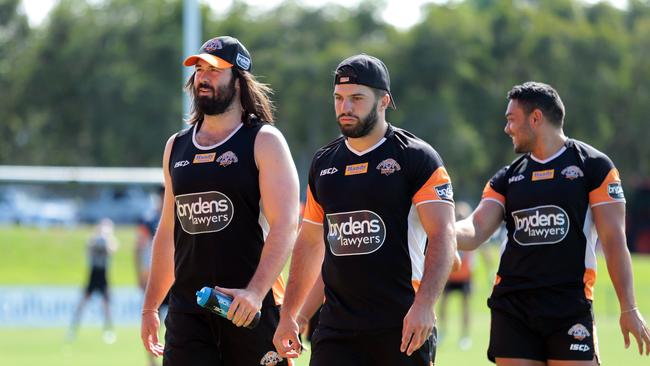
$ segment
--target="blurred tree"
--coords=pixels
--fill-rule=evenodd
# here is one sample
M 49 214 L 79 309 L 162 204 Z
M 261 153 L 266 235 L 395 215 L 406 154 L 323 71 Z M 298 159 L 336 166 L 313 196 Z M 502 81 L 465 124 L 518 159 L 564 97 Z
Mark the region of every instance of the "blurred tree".
M 390 68 L 397 110 L 388 112 L 388 120 L 423 137 L 441 153 L 450 171 L 458 196 L 476 201 L 486 180 L 500 167 L 515 158 L 509 138 L 503 133 L 506 92 L 514 85 L 531 79 L 555 85 L 567 106 L 566 131 L 571 136 L 588 142 L 612 156 L 627 183 L 650 177 L 650 132 L 646 118 L 650 113 L 650 1 L 632 0 L 625 11 L 604 3 L 588 5 L 576 0 L 470 0 L 425 5 L 422 20 L 408 30 L 398 30 L 379 19 L 386 2 L 366 0 L 353 9 L 330 4 L 316 9 L 291 0 L 265 13 L 240 1 L 218 13 L 203 4 L 203 39 L 230 33 L 244 42 L 253 55 L 254 73 L 275 90 L 277 124 L 287 138 L 304 182 L 313 151 L 339 134 L 332 106 L 332 71 L 343 58 L 362 51 L 382 58 Z M 107 0 L 103 1 L 61 0 L 43 25 L 30 30 L 24 15 L 19 13 L 18 0 L 0 0 L 0 132 L 8 143 L 0 144 L 0 162 L 7 164 L 30 164 L 159 166 L 165 139 L 179 128 L 181 117 L 181 38 L 182 0 Z

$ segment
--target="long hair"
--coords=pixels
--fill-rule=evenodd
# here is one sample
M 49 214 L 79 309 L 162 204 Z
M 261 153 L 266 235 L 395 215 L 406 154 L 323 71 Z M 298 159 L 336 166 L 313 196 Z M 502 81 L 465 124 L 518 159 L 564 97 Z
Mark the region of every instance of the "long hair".
M 275 108 L 270 97 L 274 92 L 269 85 L 257 81 L 254 75 L 249 72 L 239 70 L 233 67 L 232 69 L 232 77 L 239 80 L 240 88 L 240 101 L 243 109 L 241 118 L 243 123 L 248 126 L 264 123 L 274 124 L 274 119 L 273 113 Z M 192 105 L 189 118 L 185 121 L 189 124 L 193 125 L 204 120 L 204 115 L 197 107 L 196 91 L 194 87 L 195 71 L 190 77 L 185 84 L 186 93 L 187 91 L 192 99 Z

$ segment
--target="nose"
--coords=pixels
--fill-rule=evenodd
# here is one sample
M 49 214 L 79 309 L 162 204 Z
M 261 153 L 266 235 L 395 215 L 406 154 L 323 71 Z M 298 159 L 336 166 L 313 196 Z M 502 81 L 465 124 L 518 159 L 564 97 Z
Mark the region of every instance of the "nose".
M 504 130 L 504 132 L 508 135 L 510 135 L 510 124 L 508 121 L 505 125 Z
M 347 98 L 345 98 L 342 103 L 342 112 L 347 113 L 351 112 L 352 111 L 352 107 L 353 105 L 351 100 Z

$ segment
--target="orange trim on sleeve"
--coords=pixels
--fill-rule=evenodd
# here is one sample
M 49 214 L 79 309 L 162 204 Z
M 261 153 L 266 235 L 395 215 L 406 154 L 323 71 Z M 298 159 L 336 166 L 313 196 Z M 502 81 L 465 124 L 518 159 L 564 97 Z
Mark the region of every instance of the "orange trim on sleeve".
M 275 302 L 276 305 L 280 305 L 283 303 L 285 291 L 285 282 L 282 276 L 283 275 L 280 275 L 273 284 L 271 289 Z
M 625 202 L 623 195 L 620 176 L 616 168 L 612 168 L 599 187 L 593 190 L 589 194 L 589 204 L 592 205 L 610 202 Z
M 431 176 L 427 181 L 415 194 L 412 199 L 413 204 L 417 205 L 419 203 L 426 201 L 438 201 L 442 200 L 446 201 L 453 202 L 453 192 L 450 178 L 445 168 L 441 166 L 435 170 Z
M 303 219 L 317 223 L 324 223 L 324 212 L 322 207 L 316 201 L 311 192 L 311 189 L 308 185 L 307 190 L 307 198 L 305 206 L 304 211 Z
M 500 284 L 501 280 L 501 277 L 497 274 L 495 277 L 494 285 L 496 285 Z
M 487 182 L 484 188 L 482 195 L 482 199 L 492 199 L 497 201 L 502 204 L 500 205 L 505 205 L 505 196 L 497 192 L 491 187 L 490 182 Z
M 586 268 L 583 278 L 584 285 L 585 285 L 584 289 L 586 298 L 593 301 L 593 290 L 595 285 L 596 279 L 596 272 L 595 270 L 590 268 Z

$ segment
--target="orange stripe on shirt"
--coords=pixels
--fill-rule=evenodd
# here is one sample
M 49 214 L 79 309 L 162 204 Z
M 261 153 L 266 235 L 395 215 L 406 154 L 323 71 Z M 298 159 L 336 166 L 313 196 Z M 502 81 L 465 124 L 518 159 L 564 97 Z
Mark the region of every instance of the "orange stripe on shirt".
M 420 280 L 412 279 L 412 286 L 416 294 L 418 292 L 421 282 Z
M 596 272 L 595 270 L 590 268 L 586 268 L 585 271 L 583 278 L 584 285 L 584 289 L 586 298 L 593 301 L 593 290 L 595 285 L 596 279 Z
M 449 175 L 444 167 L 438 167 L 427 181 L 415 194 L 412 199 L 413 204 L 417 205 L 418 204 L 425 201 L 443 201 L 453 202 L 453 197 L 440 197 L 436 188 L 442 189 L 445 187 L 440 187 L 449 184 L 449 191 L 451 194 L 451 181 Z
M 618 172 L 616 168 L 612 168 L 599 187 L 593 190 L 589 194 L 589 204 L 594 205 L 602 203 L 617 202 L 625 202 L 625 198 L 616 198 L 616 194 L 614 192 L 610 192 L 611 187 L 620 187 L 621 180 Z
M 280 275 L 273 284 L 271 289 L 275 302 L 276 305 L 282 305 L 284 299 L 285 289 L 285 282 L 282 276 L 283 275 Z
M 501 194 L 497 192 L 491 187 L 490 182 L 487 182 L 485 186 L 482 195 L 482 199 L 492 199 L 498 201 L 501 205 L 505 206 L 505 197 Z
M 308 185 L 307 190 L 307 198 L 305 206 L 304 211 L 303 219 L 313 222 L 318 223 L 324 223 L 324 212 L 322 207 L 316 201 L 311 192 L 311 189 Z

